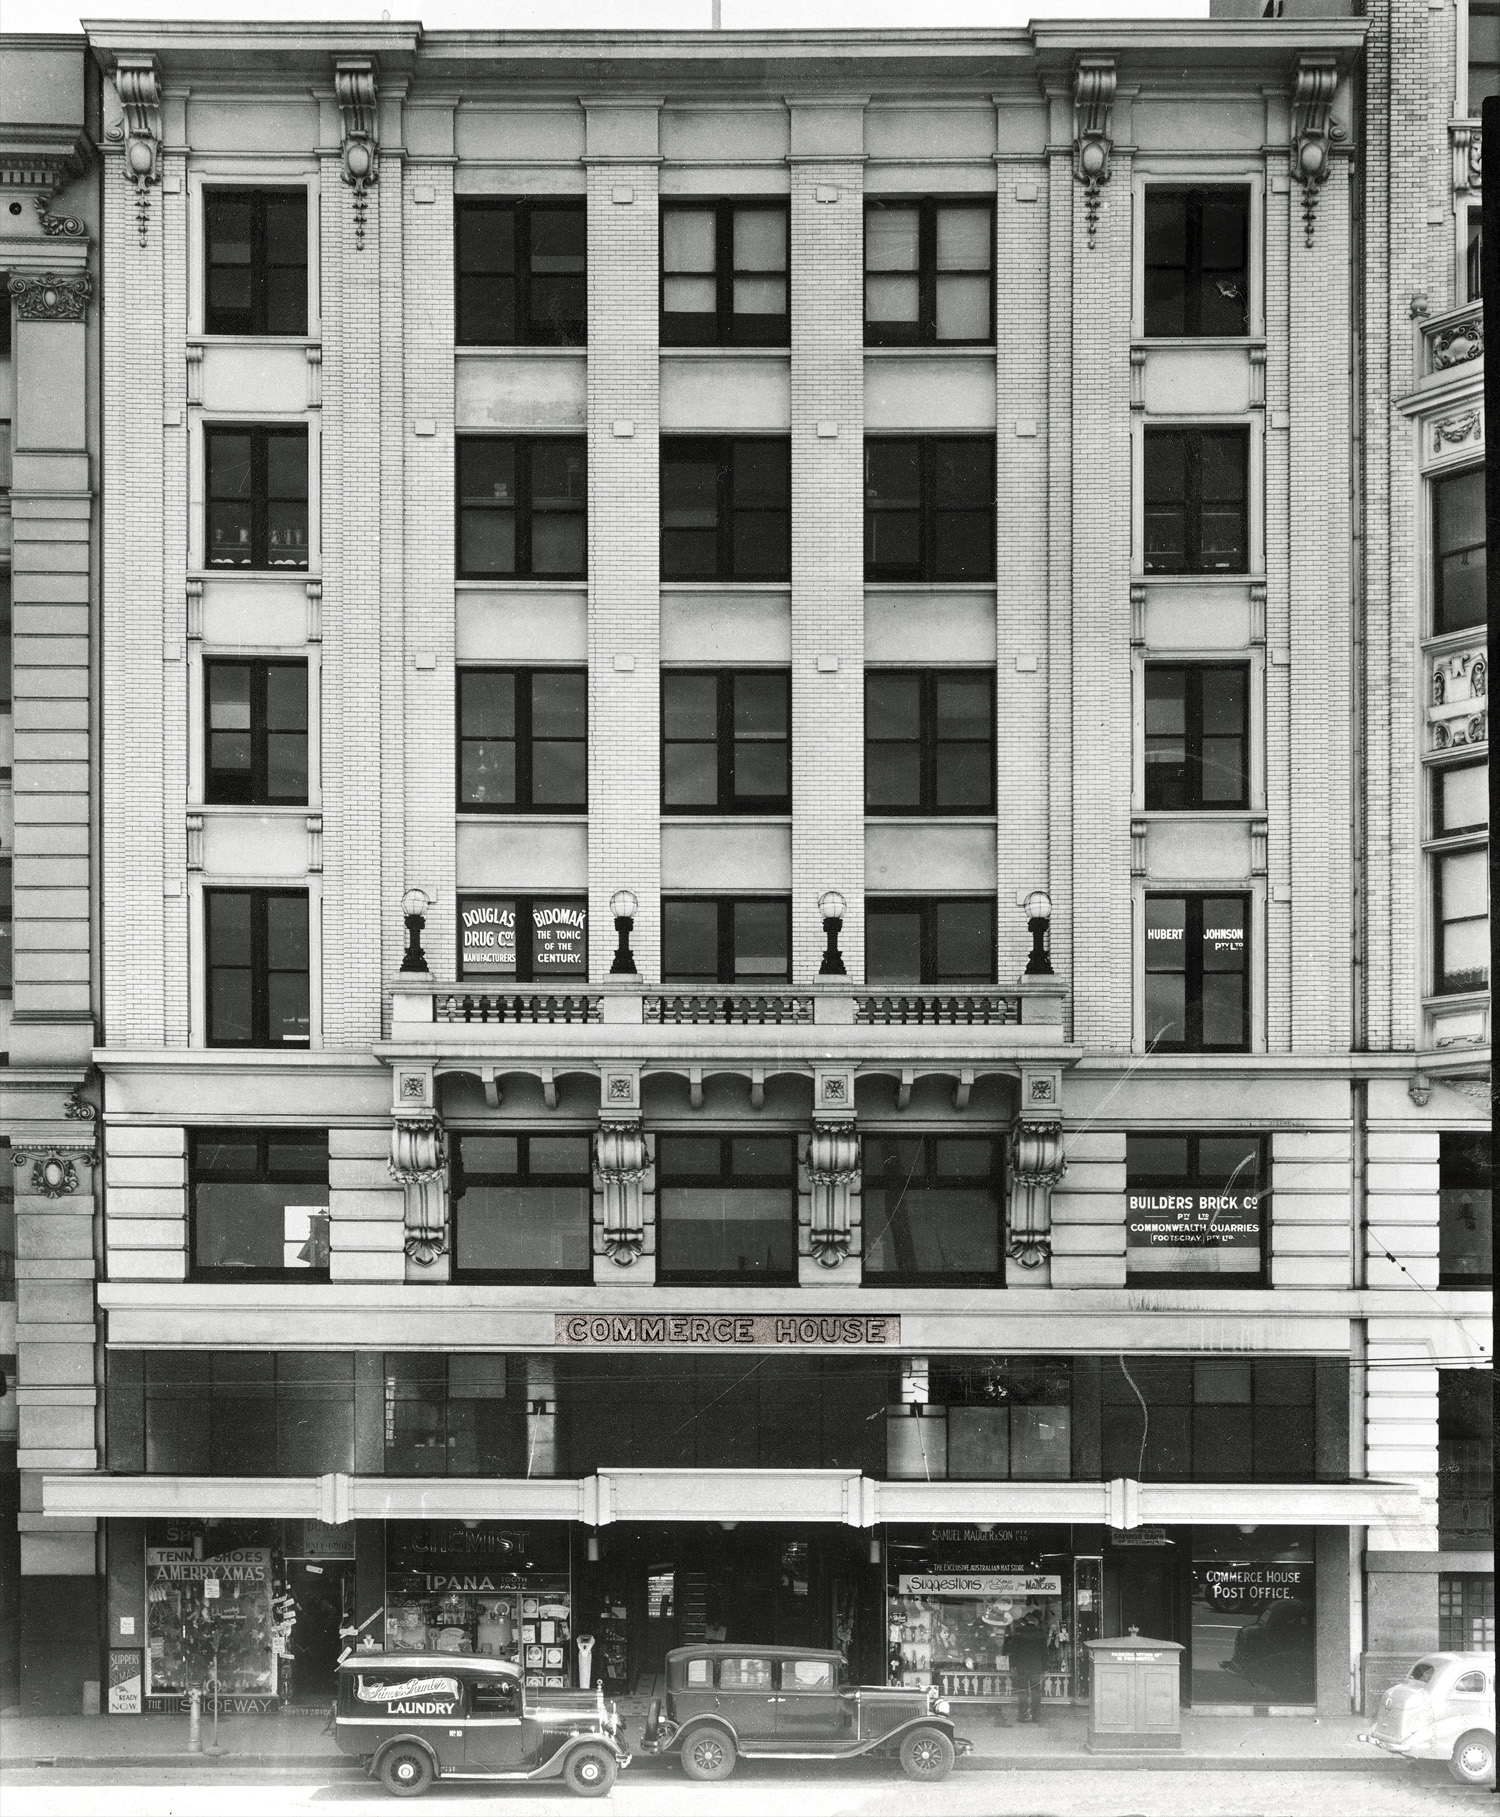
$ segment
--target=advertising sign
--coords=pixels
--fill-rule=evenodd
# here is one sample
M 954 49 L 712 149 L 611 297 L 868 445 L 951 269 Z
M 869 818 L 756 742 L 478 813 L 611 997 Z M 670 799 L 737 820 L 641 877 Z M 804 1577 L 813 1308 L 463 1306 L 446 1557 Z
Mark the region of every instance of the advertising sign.
M 516 904 L 513 898 L 485 897 L 466 897 L 460 902 L 459 919 L 460 951 L 460 975 L 464 977 L 488 975 L 514 977 L 516 972 Z
M 523 975 L 543 985 L 551 979 L 583 978 L 587 973 L 587 905 L 581 900 L 500 896 L 464 896 L 459 903 L 459 974 L 464 977 L 514 978 Z
M 444 1675 L 406 1676 L 395 1680 L 383 1677 L 367 1677 L 362 1673 L 357 1675 L 355 1696 L 362 1704 L 378 1706 L 378 1714 L 392 1716 L 456 1716 L 459 1710 L 460 1684 L 456 1678 Z
M 1260 1608 L 1273 1603 L 1297 1602 L 1312 1596 L 1313 1568 L 1310 1563 L 1194 1563 L 1194 1596 L 1218 1608 L 1240 1610 Z
M 903 1596 L 923 1596 L 983 1598 L 1061 1597 L 1062 1581 L 1060 1575 L 1042 1574 L 954 1574 L 902 1574 L 898 1579 L 898 1593 Z
M 1265 1210 L 1263 1192 L 1201 1189 L 1127 1191 L 1127 1261 L 1130 1271 L 1250 1273 L 1260 1272 Z
M 531 956 L 532 977 L 538 982 L 545 982 L 549 976 L 580 976 L 586 974 L 587 960 L 586 932 L 587 924 L 587 908 L 581 904 L 549 903 L 538 901 L 530 906 Z
M 554 1342 L 560 1345 L 619 1345 L 802 1346 L 858 1347 L 900 1343 L 900 1315 L 821 1316 L 640 1314 L 600 1316 L 555 1314 Z
M 137 1651 L 110 1651 L 109 1658 L 109 1673 L 107 1703 L 107 1714 L 138 1714 L 142 1712 L 143 1676 L 142 1671 L 142 1654 Z

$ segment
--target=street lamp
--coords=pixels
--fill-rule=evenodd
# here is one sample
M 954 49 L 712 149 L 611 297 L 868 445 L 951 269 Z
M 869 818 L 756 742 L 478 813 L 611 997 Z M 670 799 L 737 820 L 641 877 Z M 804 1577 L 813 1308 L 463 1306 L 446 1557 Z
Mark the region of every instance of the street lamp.
M 1053 971 L 1046 945 L 1052 910 L 1051 898 L 1046 891 L 1037 889 L 1027 895 L 1024 905 L 1028 927 L 1032 940 L 1032 948 L 1022 976 L 1051 976 Z
M 819 896 L 818 903 L 827 944 L 819 969 L 818 976 L 847 976 L 846 968 L 838 943 L 847 906 L 845 897 L 838 890 L 830 889 Z
M 610 900 L 610 907 L 617 935 L 617 948 L 610 970 L 611 976 L 619 975 L 634 976 L 637 968 L 631 948 L 630 939 L 639 901 L 632 890 L 624 888 L 615 891 Z
M 402 974 L 427 974 L 429 967 L 421 942 L 421 938 L 425 925 L 426 912 L 433 903 L 421 888 L 413 888 L 406 891 L 401 900 L 401 907 L 407 933 L 407 946 L 399 969 Z

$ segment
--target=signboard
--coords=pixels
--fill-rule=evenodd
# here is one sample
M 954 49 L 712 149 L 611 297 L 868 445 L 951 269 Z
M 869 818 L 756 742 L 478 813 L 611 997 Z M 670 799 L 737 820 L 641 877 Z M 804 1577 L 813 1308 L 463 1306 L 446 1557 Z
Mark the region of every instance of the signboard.
M 465 897 L 459 906 L 460 960 L 460 977 L 489 975 L 514 977 L 516 972 L 516 905 L 514 899 Z
M 677 1345 L 726 1347 L 785 1346 L 861 1347 L 898 1345 L 900 1341 L 900 1315 L 872 1316 L 801 1317 L 792 1315 L 555 1315 L 555 1344 L 568 1346 Z
M 461 1690 L 459 1679 L 441 1674 L 391 1677 L 386 1675 L 368 1677 L 360 1672 L 356 1677 L 355 1696 L 359 1703 L 372 1707 L 369 1713 L 385 1716 L 427 1716 L 452 1717 L 459 1713 Z
M 550 975 L 581 976 L 587 973 L 587 909 L 581 904 L 533 902 L 530 907 L 531 953 L 532 976 L 538 982 L 545 982 Z
M 982 1574 L 955 1574 L 902 1574 L 898 1579 L 898 1594 L 905 1596 L 927 1596 L 972 1598 L 1061 1597 L 1062 1581 L 1060 1575 Z
M 1127 1191 L 1127 1265 L 1131 1272 L 1194 1273 L 1260 1273 L 1266 1198 L 1260 1191 L 1186 1189 Z
M 142 1712 L 143 1668 L 142 1654 L 137 1651 L 121 1651 L 111 1650 L 109 1656 L 107 1714 L 138 1714 Z
M 464 896 L 459 903 L 459 960 L 461 977 L 515 978 L 522 974 L 543 985 L 550 980 L 587 977 L 587 905 L 581 900 L 500 896 Z
M 1132 1529 L 1113 1530 L 1110 1535 L 1110 1545 L 1112 1549 L 1124 1547 L 1165 1547 L 1173 1544 L 1164 1526 L 1145 1525 Z
M 1194 1596 L 1220 1609 L 1255 1609 L 1274 1603 L 1298 1602 L 1311 1598 L 1313 1591 L 1313 1566 L 1309 1563 L 1272 1563 L 1195 1563 L 1193 1568 Z

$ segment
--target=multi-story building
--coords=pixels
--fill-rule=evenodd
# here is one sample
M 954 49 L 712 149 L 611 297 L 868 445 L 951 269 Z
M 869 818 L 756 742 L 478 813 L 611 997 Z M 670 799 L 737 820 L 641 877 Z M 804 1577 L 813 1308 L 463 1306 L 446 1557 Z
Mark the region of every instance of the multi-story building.
M 1468 872 L 1482 718 L 1425 717 L 1424 679 L 1467 647 L 1481 547 L 1436 471 L 1477 458 L 1450 418 L 1460 336 L 1431 234 L 1419 326 L 1385 272 L 1416 245 L 1382 200 L 1424 153 L 1382 16 L 879 34 L 464 34 L 384 27 L 90 27 L 103 87 L 105 330 L 102 1433 L 46 1460 L 40 1502 L 99 1601 L 111 1708 L 174 1707 L 217 1643 L 221 1688 L 243 1704 L 324 1699 L 341 1625 L 396 1641 L 509 1653 L 540 1680 L 637 1686 L 679 1637 L 841 1644 L 858 1676 L 929 1682 L 982 1703 L 1010 1695 L 1004 1628 L 1028 1600 L 1048 1617 L 1050 1697 L 1084 1693 L 1088 1638 L 1137 1628 L 1184 1644 L 1183 1695 L 1200 1707 L 1348 1711 L 1439 1638 L 1439 1608 L 1492 1568 L 1440 1523 L 1439 1439 L 1475 1409 L 1439 1387 L 1488 1357 L 1487 936 Z M 1419 617 L 1430 563 L 1456 616 Z

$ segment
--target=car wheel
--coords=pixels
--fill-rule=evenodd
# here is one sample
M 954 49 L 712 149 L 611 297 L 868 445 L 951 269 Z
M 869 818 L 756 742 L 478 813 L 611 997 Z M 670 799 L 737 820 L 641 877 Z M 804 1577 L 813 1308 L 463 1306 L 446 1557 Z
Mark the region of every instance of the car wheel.
M 564 1783 L 571 1792 L 583 1797 L 598 1797 L 606 1795 L 614 1784 L 617 1774 L 617 1765 L 614 1755 L 602 1745 L 591 1744 L 579 1748 L 569 1756 L 563 1771 Z
M 424 1793 L 432 1783 L 434 1776 L 430 1759 L 421 1748 L 407 1744 L 399 1744 L 390 1749 L 382 1758 L 380 1766 L 380 1779 L 386 1790 L 396 1796 L 413 1797 Z
M 654 1744 L 659 1733 L 663 1709 L 662 1700 L 658 1698 L 650 1700 L 643 1732 L 643 1744 Z
M 910 1732 L 901 1742 L 900 1759 L 903 1770 L 909 1779 L 924 1781 L 937 1781 L 946 1777 L 953 1765 L 955 1753 L 951 1740 L 941 1729 L 921 1728 Z
M 1456 1744 L 1449 1764 L 1452 1776 L 1462 1784 L 1488 1784 L 1494 1782 L 1496 1773 L 1495 1736 L 1482 1730 L 1472 1730 L 1461 1736 Z
M 718 1781 L 726 1779 L 732 1774 L 736 1763 L 736 1749 L 733 1739 L 724 1731 L 714 1728 L 702 1728 L 689 1734 L 681 1746 L 681 1758 L 684 1771 L 689 1778 L 699 1781 Z

